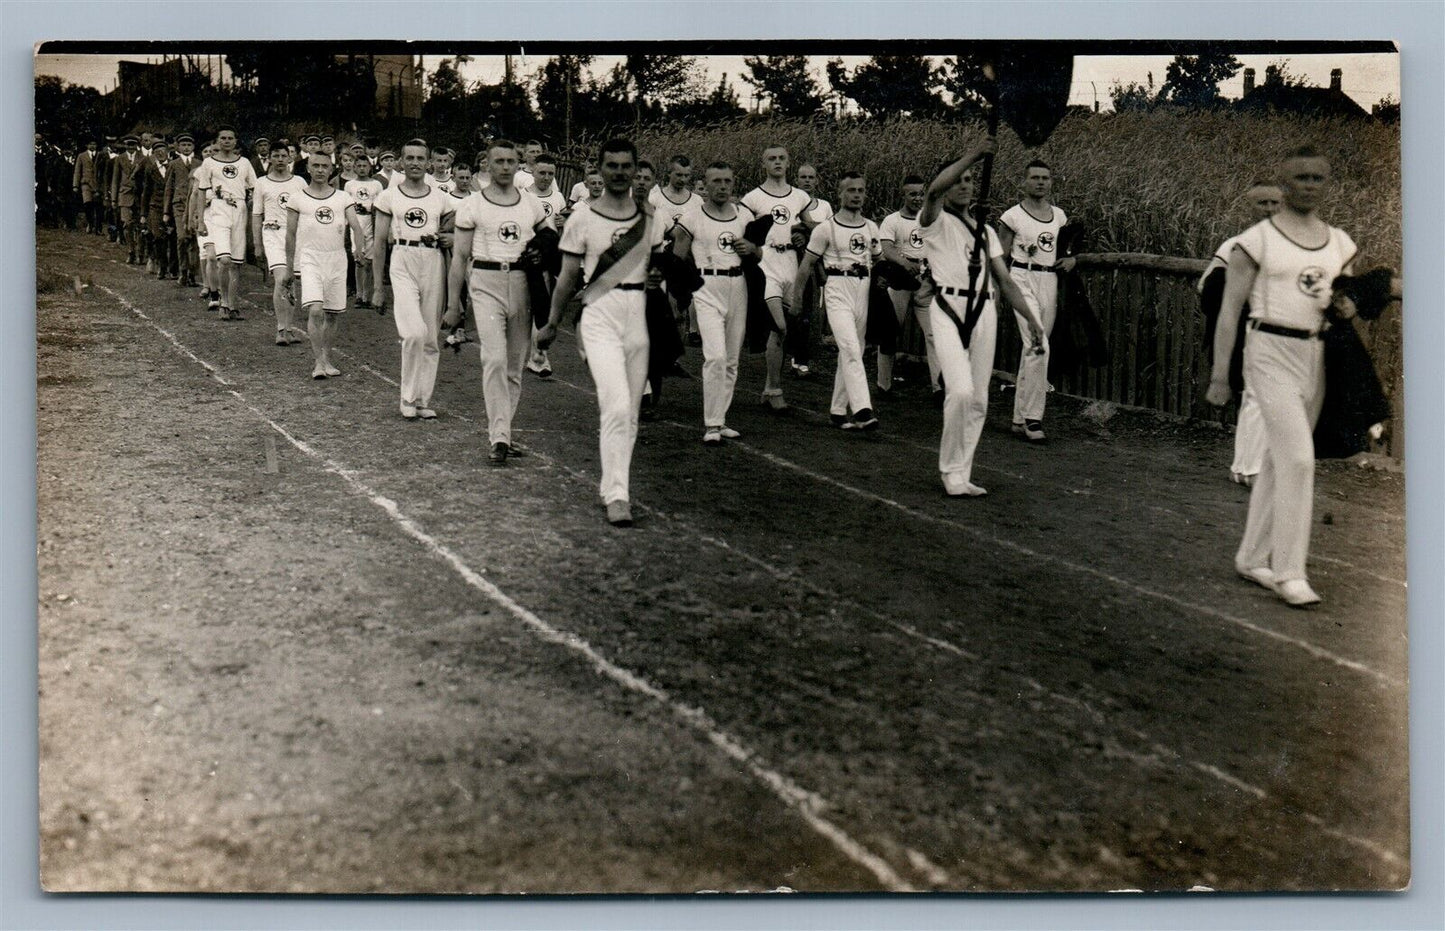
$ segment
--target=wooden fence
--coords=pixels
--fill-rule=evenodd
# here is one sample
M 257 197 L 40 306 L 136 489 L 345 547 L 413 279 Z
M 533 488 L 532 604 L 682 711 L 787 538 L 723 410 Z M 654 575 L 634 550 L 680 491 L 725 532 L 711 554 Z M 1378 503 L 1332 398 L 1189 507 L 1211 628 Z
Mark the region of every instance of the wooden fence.
M 1109 364 L 1064 378 L 1054 388 L 1071 395 L 1159 411 L 1176 417 L 1218 420 L 1220 415 L 1203 402 L 1210 375 L 1209 350 L 1203 342 L 1204 320 L 1195 286 L 1207 262 L 1199 259 L 1138 253 L 1091 253 L 1078 256 L 1078 267 L 1090 303 L 1102 326 L 1110 352 Z M 1377 451 L 1398 457 L 1404 455 L 1403 392 L 1400 313 L 1398 303 L 1374 323 L 1356 322 L 1363 341 L 1370 350 L 1383 385 L 1396 413 Z M 1016 327 L 1004 320 L 1000 326 L 995 368 L 1002 373 L 1016 373 L 1022 341 Z

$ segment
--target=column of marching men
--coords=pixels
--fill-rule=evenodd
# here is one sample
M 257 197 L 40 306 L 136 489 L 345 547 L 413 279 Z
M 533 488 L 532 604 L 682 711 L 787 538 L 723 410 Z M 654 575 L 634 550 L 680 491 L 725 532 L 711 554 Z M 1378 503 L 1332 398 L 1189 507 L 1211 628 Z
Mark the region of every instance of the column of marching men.
M 943 421 L 937 468 L 947 496 L 972 499 L 988 494 L 972 475 L 987 410 L 1000 311 L 1009 309 L 1023 339 L 1012 414 L 1013 432 L 1030 445 L 1043 443 L 1051 342 L 1061 277 L 1075 264 L 1062 250 L 1068 217 L 1052 200 L 1053 170 L 1044 160 L 1030 160 L 1019 180 L 1020 200 L 981 228 L 976 203 L 979 164 L 996 150 L 993 138 L 979 140 L 931 174 L 904 176 L 894 209 L 877 224 L 867 216 L 868 180 L 856 170 L 839 172 L 832 201 L 820 196 L 816 165 L 793 166 L 787 147 L 771 144 L 760 153 L 761 184 L 739 196 L 734 165 L 673 154 L 660 173 L 624 138 L 604 143 L 566 194 L 558 188 L 558 160 L 537 142 L 488 141 L 471 162 L 417 138 L 388 150 L 369 139 L 340 145 L 332 136 L 252 140 L 252 157 L 242 156 L 234 127 L 222 126 L 200 146 L 189 133 L 167 140 L 149 133 L 90 141 L 73 156 L 72 188 L 87 233 L 107 236 L 150 273 L 196 289 L 219 321 L 240 320 L 236 288 L 249 253 L 271 275 L 276 345 L 311 342 L 315 380 L 341 375 L 331 355 L 347 305 L 392 311 L 401 346 L 399 412 L 407 420 L 431 421 L 441 347 L 469 342 L 467 320 L 477 335 L 487 422 L 487 459 L 498 467 L 526 454 L 514 438 L 526 369 L 543 380 L 553 372 L 548 351 L 569 308 L 580 303 L 576 334 L 598 394 L 602 503 L 613 526 L 631 526 L 630 466 L 640 421 L 654 415 L 664 373 L 651 359 L 650 300 L 701 354 L 703 445 L 716 446 L 741 435 L 728 421 L 745 343 L 763 354 L 762 406 L 785 416 L 784 377 L 810 378 L 810 329 L 823 324 L 838 354 L 829 413 L 835 427 L 862 434 L 881 426 L 876 402 L 894 390 L 898 331 L 912 320 L 923 338 L 929 382 Z M 1355 243 L 1318 217 L 1330 163 L 1310 148 L 1288 152 L 1274 176 L 1254 183 L 1244 195 L 1257 223 L 1221 246 L 1199 284 L 1218 312 L 1208 314 L 1213 365 L 1208 401 L 1224 405 L 1242 390 L 1232 479 L 1251 488 L 1249 514 L 1235 569 L 1294 607 L 1319 603 L 1306 578 L 1314 454 L 1311 435 L 1323 391 L 1322 333 L 1356 309 L 1331 283 L 1352 273 Z M 885 294 L 894 334 L 874 337 L 869 303 Z M 870 387 L 863 350 L 877 344 L 875 380 Z

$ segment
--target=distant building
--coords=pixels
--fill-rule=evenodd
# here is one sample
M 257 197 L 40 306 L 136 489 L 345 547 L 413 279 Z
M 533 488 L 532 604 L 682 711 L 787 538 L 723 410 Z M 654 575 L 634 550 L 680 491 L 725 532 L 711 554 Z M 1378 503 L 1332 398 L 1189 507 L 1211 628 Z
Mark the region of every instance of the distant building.
M 1371 114 L 1342 91 L 1343 73 L 1338 67 L 1331 71 L 1330 86 L 1326 88 L 1288 84 L 1283 81 L 1277 67 L 1272 65 L 1266 69 L 1264 85 L 1256 86 L 1254 68 L 1245 68 L 1243 96 L 1234 104 L 1235 109 L 1243 112 L 1280 111 L 1320 117 L 1346 117 L 1369 119 Z

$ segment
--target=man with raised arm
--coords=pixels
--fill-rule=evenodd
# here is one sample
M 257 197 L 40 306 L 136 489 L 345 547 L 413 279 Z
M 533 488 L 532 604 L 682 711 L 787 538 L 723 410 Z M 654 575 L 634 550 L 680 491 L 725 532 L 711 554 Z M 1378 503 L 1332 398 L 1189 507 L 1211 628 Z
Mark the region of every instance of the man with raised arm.
M 945 391 L 939 464 L 946 495 L 978 497 L 988 492 L 970 481 L 975 455 L 986 417 L 997 330 L 997 313 L 994 303 L 995 289 L 1027 320 L 1028 343 L 1036 347 L 1043 342 L 1042 326 L 1004 265 L 1005 252 L 992 229 L 983 227 L 984 243 L 980 244 L 976 217 L 972 215 L 977 193 L 976 164 L 997 150 L 992 136 L 972 147 L 963 157 L 944 166 L 928 187 L 918 220 L 924 251 L 935 285 L 930 311 L 934 340 Z

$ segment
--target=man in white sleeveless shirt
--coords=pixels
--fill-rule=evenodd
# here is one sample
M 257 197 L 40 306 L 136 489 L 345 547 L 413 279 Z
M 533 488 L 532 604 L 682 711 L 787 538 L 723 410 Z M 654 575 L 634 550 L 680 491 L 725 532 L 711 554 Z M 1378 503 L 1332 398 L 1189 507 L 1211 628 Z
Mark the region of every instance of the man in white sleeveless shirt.
M 992 230 L 985 226 L 985 251 L 975 278 L 969 262 L 978 246 L 975 217 L 970 214 L 978 191 L 974 165 L 996 150 L 996 141 L 991 136 L 968 151 L 967 155 L 945 166 L 929 185 L 919 220 L 927 260 L 934 280 L 934 298 L 930 309 L 932 329 L 945 392 L 939 462 L 945 493 L 951 496 L 980 497 L 988 492 L 971 481 L 973 462 L 986 417 L 998 319 L 993 300 L 995 290 L 1001 292 L 1013 309 L 1024 317 L 1028 330 L 1026 345 L 1043 342 L 1042 326 L 1004 264 L 1005 253 Z M 972 304 L 977 318 L 967 313 Z
M 746 225 L 754 216 L 745 206 L 733 203 L 734 181 L 732 168 L 725 162 L 716 162 L 705 169 L 706 199 L 694 203 L 673 226 L 673 250 L 680 257 L 691 255 L 702 277 L 703 286 L 691 296 L 697 327 L 702 339 L 704 443 L 712 446 L 741 435 L 726 424 L 726 415 L 733 397 L 747 318 L 747 286 L 743 274 L 741 256 L 755 254 L 755 247 L 744 238 Z
M 1309 607 L 1321 601 L 1307 581 L 1306 565 L 1311 524 L 1315 463 L 1313 430 L 1323 402 L 1324 382 L 1322 330 L 1328 326 L 1326 314 L 1333 301 L 1332 283 L 1340 274 L 1349 274 L 1357 249 L 1348 235 L 1324 222 L 1317 214 L 1330 177 L 1330 163 L 1310 146 L 1290 151 L 1280 167 L 1283 208 L 1237 237 L 1230 258 L 1216 333 L 1212 377 L 1205 400 L 1222 407 L 1233 397 L 1228 378 L 1229 359 L 1246 299 L 1251 307 L 1244 353 L 1244 378 L 1257 400 L 1264 424 L 1265 456 L 1252 490 L 1243 540 L 1234 559 L 1240 576 L 1272 590 L 1291 607 Z M 1353 315 L 1352 305 L 1335 311 L 1341 316 Z
M 483 395 L 487 413 L 491 464 L 500 467 L 519 452 L 510 435 L 522 388 L 522 372 L 531 344 L 533 319 L 527 275 L 516 263 L 539 228 L 551 226 L 551 219 L 540 200 L 531 192 L 518 189 L 513 182 L 520 160 L 516 146 L 508 140 L 495 140 L 488 149 L 491 183 L 480 192 L 465 198 L 457 209 L 449 283 L 449 308 L 443 322 L 450 328 L 460 323 L 462 286 L 468 286 L 483 368 Z
M 1027 321 L 1021 313 L 1016 316 L 1023 342 L 1017 377 L 1012 431 L 1031 442 L 1046 441 L 1042 423 L 1048 389 L 1048 336 L 1052 330 L 1057 313 L 1058 273 L 1070 271 L 1074 264 L 1073 258 L 1058 258 L 1056 251 L 1059 232 L 1068 221 L 1064 212 L 1051 202 L 1053 180 L 1050 165 L 1036 158 L 1026 165 L 1022 199 L 1000 217 L 1000 240 L 1008 259 L 1010 274 L 1042 326 L 1045 336 L 1040 350 L 1028 337 Z

